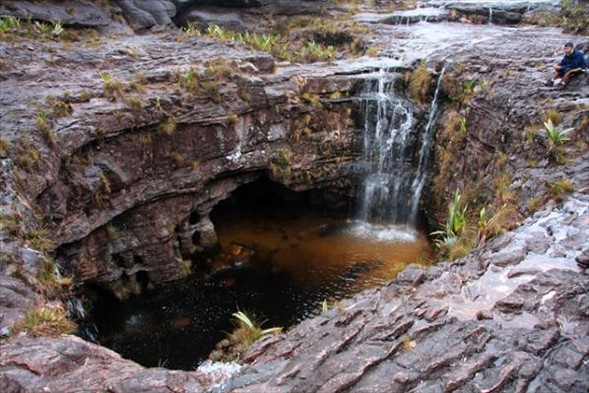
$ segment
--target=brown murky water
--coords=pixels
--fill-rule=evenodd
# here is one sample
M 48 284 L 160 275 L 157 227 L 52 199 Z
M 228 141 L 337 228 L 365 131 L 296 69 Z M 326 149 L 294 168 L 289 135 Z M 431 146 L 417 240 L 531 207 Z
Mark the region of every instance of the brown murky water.
M 406 264 L 426 259 L 430 256 L 430 247 L 425 237 L 414 230 L 403 227 L 368 225 L 346 220 L 348 208 L 345 203 L 337 208 L 323 200 L 316 204 L 317 195 L 297 194 L 268 183 L 258 183 L 236 191 L 232 197 L 220 203 L 211 216 L 223 250 L 213 255 L 197 256 L 194 261 L 194 274 L 176 282 L 158 285 L 156 289 L 121 302 L 108 298 L 95 301 L 93 322 L 98 326 L 98 340 L 104 345 L 145 366 L 165 365 L 170 368 L 190 370 L 198 366 L 233 327 L 231 315 L 239 309 L 268 323 L 263 327 L 274 326 L 289 327 L 319 313 L 323 302 L 332 303 L 365 289 L 378 286 L 393 278 Z
M 226 259 L 242 266 L 249 265 L 267 268 L 274 272 L 284 272 L 299 286 L 308 290 L 312 290 L 333 282 L 337 288 L 331 296 L 340 298 L 370 287 L 374 287 L 394 278 L 408 263 L 427 260 L 431 255 L 431 250 L 426 238 L 414 230 L 401 226 L 380 226 L 310 214 L 284 220 L 270 218 L 239 218 L 226 220 L 216 228 L 220 242 L 224 250 L 233 256 Z

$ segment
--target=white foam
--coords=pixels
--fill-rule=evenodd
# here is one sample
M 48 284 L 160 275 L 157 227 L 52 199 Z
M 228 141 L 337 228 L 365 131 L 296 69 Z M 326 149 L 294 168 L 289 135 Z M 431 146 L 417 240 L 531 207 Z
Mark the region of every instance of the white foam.
M 362 222 L 353 222 L 347 230 L 348 233 L 354 236 L 363 238 L 379 242 L 387 242 L 391 241 L 404 242 L 413 242 L 417 240 L 418 236 L 417 232 L 413 229 L 402 225 L 381 225 Z

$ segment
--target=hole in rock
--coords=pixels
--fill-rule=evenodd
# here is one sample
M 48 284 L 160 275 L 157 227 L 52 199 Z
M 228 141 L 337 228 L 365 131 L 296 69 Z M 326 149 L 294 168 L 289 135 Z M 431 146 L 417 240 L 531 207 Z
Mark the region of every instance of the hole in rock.
M 262 327 L 281 326 L 287 328 L 319 312 L 325 299 L 332 308 L 336 301 L 365 289 L 379 285 L 395 277 L 396 273 L 407 264 L 428 258 L 430 249 L 425 236 L 403 227 L 370 225 L 348 220 L 350 199 L 327 191 L 295 192 L 264 178 L 240 187 L 214 208 L 210 216 L 218 235 L 220 246 L 216 252 L 198 255 L 191 265 L 199 266 L 193 274 L 176 282 L 158 285 L 150 290 L 147 274 L 137 278 L 146 288 L 140 296 L 132 296 L 123 302 L 103 296 L 94 305 L 93 317 L 100 334 L 99 341 L 104 345 L 145 366 L 163 366 L 173 369 L 191 370 L 198 366 L 233 327 L 231 314 L 239 310 L 267 321 Z

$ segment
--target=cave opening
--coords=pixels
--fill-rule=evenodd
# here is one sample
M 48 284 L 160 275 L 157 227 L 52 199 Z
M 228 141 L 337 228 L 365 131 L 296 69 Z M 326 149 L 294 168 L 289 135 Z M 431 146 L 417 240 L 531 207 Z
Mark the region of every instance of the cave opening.
M 348 219 L 354 201 L 347 196 L 327 189 L 296 192 L 264 177 L 235 189 L 228 198 L 218 203 L 210 214 L 220 243 L 215 251 L 197 254 L 192 262 L 193 272 L 182 280 L 161 284 L 123 300 L 105 296 L 95 299 L 92 317 L 98 328 L 98 342 L 145 366 L 164 366 L 171 369 L 191 370 L 203 362 L 233 327 L 231 314 L 242 310 L 252 317 L 267 321 L 267 326 L 290 327 L 320 312 L 324 301 L 332 304 L 361 290 L 379 285 L 392 278 L 405 264 L 429 257 L 429 246 L 424 236 L 382 229 L 381 233 L 360 231 L 358 225 Z M 147 279 L 143 274 L 136 279 L 146 288 Z M 193 213 L 188 219 L 195 223 L 201 218 Z

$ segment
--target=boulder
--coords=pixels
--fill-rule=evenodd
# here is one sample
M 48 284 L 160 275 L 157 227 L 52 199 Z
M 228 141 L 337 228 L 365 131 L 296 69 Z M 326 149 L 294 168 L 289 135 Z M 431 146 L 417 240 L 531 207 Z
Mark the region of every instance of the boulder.
M 30 18 L 34 20 L 49 22 L 59 22 L 65 25 L 73 25 L 91 27 L 101 27 L 109 25 L 112 21 L 110 13 L 101 8 L 93 2 L 85 0 L 43 1 L 45 2 L 23 1 L 15 1 L 7 0 L 0 3 L 0 16 L 10 16 L 25 19 Z
M 205 7 L 193 8 L 182 15 L 181 24 L 191 23 L 201 27 L 205 27 L 209 25 L 217 25 L 233 31 L 242 31 L 247 30 L 248 25 L 243 19 L 239 11 L 229 10 L 225 8 L 210 6 Z
M 117 0 L 118 5 L 121 7 L 124 16 L 128 23 L 136 30 L 150 29 L 156 26 L 167 26 L 173 24 L 172 19 L 176 14 L 176 7 L 172 1 L 146 0 Z

